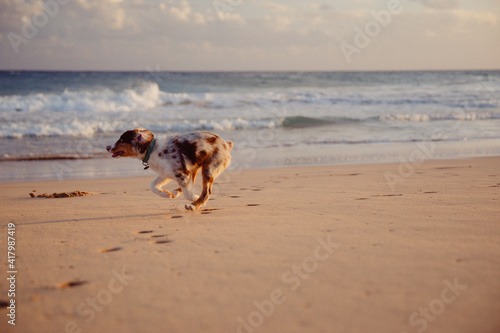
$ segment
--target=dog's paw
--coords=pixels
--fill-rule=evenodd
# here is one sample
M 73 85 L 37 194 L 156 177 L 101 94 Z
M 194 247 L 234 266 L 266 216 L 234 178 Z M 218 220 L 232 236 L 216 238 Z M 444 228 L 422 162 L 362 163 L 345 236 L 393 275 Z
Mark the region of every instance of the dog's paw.
M 172 198 L 172 194 L 168 191 L 164 190 L 159 190 L 161 191 L 155 191 L 154 193 L 163 198 Z
M 177 188 L 179 189 L 174 190 L 172 194 L 171 193 L 171 198 L 175 198 L 177 197 L 182 193 L 182 189 L 181 188 Z
M 191 211 L 195 211 L 196 209 L 196 207 L 192 204 L 186 204 L 185 207 L 185 209 Z

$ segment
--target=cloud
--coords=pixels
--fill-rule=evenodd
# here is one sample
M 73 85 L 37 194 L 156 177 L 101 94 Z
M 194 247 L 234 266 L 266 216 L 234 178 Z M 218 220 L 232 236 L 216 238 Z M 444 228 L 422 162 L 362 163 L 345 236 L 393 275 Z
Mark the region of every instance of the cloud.
M 19 29 L 22 24 L 21 20 L 23 17 L 28 18 L 35 14 L 40 13 L 43 9 L 43 1 L 39 0 L 35 0 L 29 2 L 13 0 L 0 0 L 0 29 L 3 31 L 13 31 Z
M 288 13 L 296 11 L 291 7 L 287 5 L 269 1 L 263 1 L 262 3 L 261 1 L 261 6 L 269 11 L 277 13 Z
M 478 24 L 485 24 L 495 26 L 499 19 L 498 15 L 490 12 L 474 12 L 462 10 L 453 10 L 452 13 L 461 21 L 465 23 L 470 22 Z
M 412 0 L 419 2 L 425 6 L 429 8 L 440 9 L 442 10 L 447 9 L 453 9 L 458 8 L 460 4 L 458 0 Z
M 15 55 L 7 37 L 9 31 L 21 35 L 22 19 L 30 21 L 33 15 L 42 12 L 44 0 L 0 0 L 0 68 L 49 68 L 72 69 L 104 69 L 111 70 L 156 68 L 157 63 L 163 69 L 190 70 L 321 69 L 343 69 L 348 68 L 338 46 L 340 42 L 352 42 L 355 34 L 354 27 L 362 28 L 374 18 L 369 13 L 386 8 L 387 1 L 353 0 L 299 2 L 281 0 L 223 1 L 228 7 L 218 8 L 213 5 L 214 1 L 161 0 L 73 0 L 61 6 L 60 12 L 27 43 L 19 45 L 20 53 Z M 402 14 L 393 17 L 392 21 L 353 62 L 353 69 L 388 68 L 423 67 L 427 64 L 449 66 L 453 63 L 450 59 L 465 58 L 472 48 L 484 50 L 481 54 L 488 58 L 488 64 L 495 63 L 494 56 L 500 57 L 498 43 L 500 11 L 496 9 L 477 11 L 455 8 L 456 0 L 418 0 L 422 6 L 406 6 Z M 473 64 L 473 54 L 467 59 Z
M 174 18 L 181 21 L 190 21 L 191 12 L 192 12 L 190 4 L 186 1 L 181 1 L 179 5 L 177 6 L 172 6 L 169 8 L 169 12 L 173 18 Z
M 368 66 L 374 66 L 374 59 L 382 60 L 385 54 L 385 60 L 400 68 L 417 69 L 469 69 L 500 68 L 500 44 L 494 42 L 500 34 L 499 26 L 496 22 L 498 18 L 498 12 L 478 12 L 463 10 L 443 10 L 428 9 L 424 10 L 409 10 L 402 13 L 400 17 L 383 32 L 370 44 L 365 53 L 358 57 L 358 63 L 366 62 Z
M 127 16 L 123 6 L 123 0 L 101 0 L 97 1 L 91 0 L 77 0 L 75 4 L 80 8 L 74 9 L 80 13 L 86 11 L 87 18 L 91 19 L 100 26 L 104 25 L 104 26 L 113 30 L 119 30 L 123 29 L 127 18 Z

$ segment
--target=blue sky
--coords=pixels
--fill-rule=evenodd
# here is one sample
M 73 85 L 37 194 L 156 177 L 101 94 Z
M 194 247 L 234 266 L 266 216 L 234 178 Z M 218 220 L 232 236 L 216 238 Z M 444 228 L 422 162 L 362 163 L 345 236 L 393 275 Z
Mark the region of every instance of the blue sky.
M 0 69 L 79 70 L 245 70 L 429 70 L 452 69 L 500 69 L 500 0 L 338 0 L 311 1 L 249 0 L 0 0 Z

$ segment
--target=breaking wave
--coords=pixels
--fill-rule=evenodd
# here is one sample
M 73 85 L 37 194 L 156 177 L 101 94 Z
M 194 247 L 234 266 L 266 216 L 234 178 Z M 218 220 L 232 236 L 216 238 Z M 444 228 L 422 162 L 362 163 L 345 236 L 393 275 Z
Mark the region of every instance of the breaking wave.
M 335 88 L 320 90 L 310 88 L 287 91 L 248 90 L 219 93 L 174 92 L 162 91 L 157 83 L 145 81 L 132 87 L 118 91 L 95 86 L 75 91 L 67 89 L 59 93 L 51 92 L 34 92 L 24 95 L 10 95 L 0 96 L 0 138 L 45 137 L 58 136 L 87 137 L 103 133 L 120 132 L 135 126 L 143 126 L 155 131 L 176 132 L 203 130 L 238 130 L 280 127 L 293 130 L 323 126 L 361 126 L 366 123 L 383 125 L 388 122 L 407 122 L 420 123 L 450 120 L 474 122 L 500 118 L 500 106 L 498 100 L 492 98 L 472 99 L 457 97 L 455 93 L 431 98 L 427 95 L 419 93 L 409 93 L 409 99 L 400 99 L 399 95 L 387 89 L 381 92 L 367 90 L 362 94 Z

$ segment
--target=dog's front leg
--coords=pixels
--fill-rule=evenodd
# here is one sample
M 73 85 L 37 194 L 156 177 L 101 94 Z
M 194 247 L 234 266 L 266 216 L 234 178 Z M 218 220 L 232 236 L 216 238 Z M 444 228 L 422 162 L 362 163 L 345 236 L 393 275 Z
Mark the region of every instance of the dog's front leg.
M 187 200 L 193 201 L 198 199 L 198 196 L 194 194 L 194 188 L 193 184 L 192 179 L 189 175 L 180 175 L 179 177 L 175 177 L 180 187 L 179 190 L 178 188 L 179 194 L 184 192 L 184 195 Z
M 162 187 L 170 181 L 170 179 L 166 177 L 158 176 L 151 182 L 150 187 L 151 191 L 156 194 L 164 198 L 174 198 L 178 196 L 179 196 L 182 191 L 181 189 L 174 190 L 178 192 L 174 194 L 166 190 L 162 189 Z

